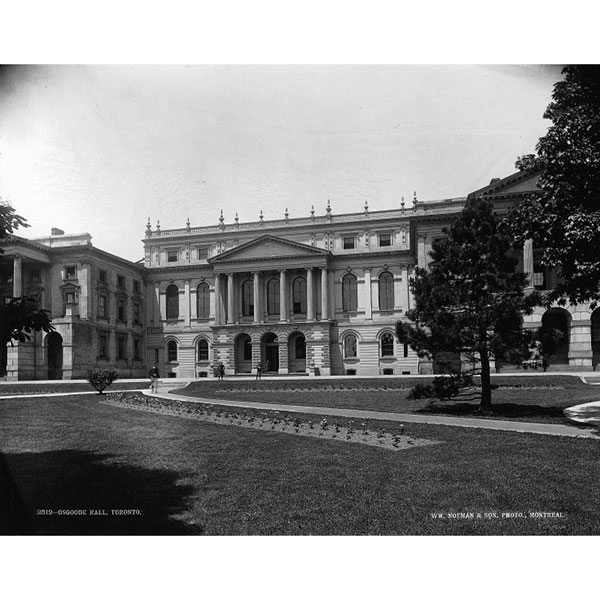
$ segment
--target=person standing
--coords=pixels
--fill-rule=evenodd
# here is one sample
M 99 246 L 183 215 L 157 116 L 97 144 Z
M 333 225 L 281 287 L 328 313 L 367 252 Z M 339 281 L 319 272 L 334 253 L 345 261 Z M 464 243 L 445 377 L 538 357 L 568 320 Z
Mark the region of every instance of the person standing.
M 158 393 L 158 384 L 160 376 L 159 371 L 156 365 L 153 365 L 149 372 L 149 377 L 151 381 L 150 389 L 154 393 Z
M 218 367 L 218 380 L 221 381 L 223 380 L 225 372 L 225 368 L 223 363 L 220 363 Z
M 261 379 L 262 371 L 262 366 L 260 363 L 257 365 L 256 372 L 256 380 L 260 380 Z

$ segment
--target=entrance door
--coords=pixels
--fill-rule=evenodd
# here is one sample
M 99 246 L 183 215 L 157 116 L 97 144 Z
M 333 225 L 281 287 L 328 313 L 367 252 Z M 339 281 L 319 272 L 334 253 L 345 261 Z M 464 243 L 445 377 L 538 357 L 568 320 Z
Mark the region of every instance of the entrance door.
M 48 379 L 59 380 L 57 379 L 62 379 L 63 355 L 62 338 L 57 332 L 53 332 L 48 335 L 47 341 L 48 363 Z
M 275 342 L 275 344 L 265 344 L 265 369 L 267 369 L 267 361 L 268 363 L 268 372 L 277 372 L 279 368 L 279 359 L 278 346 Z
M 267 333 L 263 339 L 263 368 L 265 372 L 278 372 L 279 368 L 279 349 L 277 336 L 273 333 Z

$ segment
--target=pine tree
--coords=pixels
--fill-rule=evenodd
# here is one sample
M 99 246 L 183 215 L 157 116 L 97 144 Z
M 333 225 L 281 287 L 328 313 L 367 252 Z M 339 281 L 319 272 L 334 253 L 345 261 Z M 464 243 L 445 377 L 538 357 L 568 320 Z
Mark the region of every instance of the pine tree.
M 409 344 L 420 356 L 436 360 L 449 353 L 460 353 L 473 364 L 477 364 L 482 386 L 480 409 L 485 412 L 491 408 L 491 392 L 490 361 L 497 360 L 519 362 L 527 357 L 530 337 L 522 326 L 522 314 L 530 314 L 540 299 L 536 292 L 525 297 L 526 275 L 515 271 L 518 260 L 509 254 L 513 239 L 488 200 L 473 199 L 468 201 L 460 215 L 450 228 L 443 230 L 447 237 L 433 241 L 431 255 L 432 261 L 427 269 L 418 268 L 410 283 L 416 306 L 406 314 L 411 323 L 398 321 L 396 331 L 401 342 Z
M 540 191 L 521 204 L 510 217 L 513 229 L 520 241 L 532 238 L 534 246 L 544 249 L 542 264 L 558 269 L 559 283 L 544 301 L 548 305 L 557 300 L 560 304 L 591 301 L 594 308 L 600 298 L 600 65 L 568 66 L 563 71 L 564 79 L 555 84 L 552 99 L 543 116 L 553 121 L 546 135 L 540 139 L 536 147 L 536 154 L 522 157 L 517 161 L 516 167 L 524 173 L 541 173 L 538 184 Z

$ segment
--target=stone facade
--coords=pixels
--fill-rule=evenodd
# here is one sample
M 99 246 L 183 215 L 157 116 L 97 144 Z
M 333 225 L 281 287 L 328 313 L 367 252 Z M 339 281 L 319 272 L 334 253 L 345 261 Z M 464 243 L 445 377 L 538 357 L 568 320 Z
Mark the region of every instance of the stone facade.
M 415 195 L 412 207 L 406 207 L 403 200 L 394 210 L 370 211 L 366 203 L 362 213 L 334 214 L 329 204 L 323 214 L 291 219 L 286 209 L 283 219 L 239 223 L 226 223 L 222 213 L 216 225 L 165 230 L 146 225 L 143 264 L 127 261 L 93 247 L 90 234 L 68 235 L 58 231 L 46 239 L 28 240 L 13 236 L 0 243 L 5 252 L 0 258 L 0 294 L 5 298 L 34 294 L 51 313 L 56 332 L 49 335 L 35 334 L 30 342 L 9 347 L 0 358 L 0 375 L 13 379 L 80 378 L 90 366 L 117 367 L 121 377 L 143 377 L 154 363 L 164 377 L 213 377 L 216 365 L 223 364 L 227 375 L 254 373 L 259 364 L 271 373 L 321 375 L 397 375 L 435 372 L 435 366 L 419 359 L 412 350 L 399 344 L 394 335 L 396 321 L 404 319 L 412 304 L 409 281 L 417 267 L 427 268 L 431 246 L 462 208 L 465 198 L 419 203 Z M 600 363 L 600 308 L 593 312 L 588 305 L 542 308 L 525 318 L 525 327 L 538 328 L 542 323 L 564 331 L 564 338 L 550 368 L 593 369 Z M 491 199 L 501 213 L 536 189 L 537 178 L 516 174 L 493 182 L 469 195 Z M 539 266 L 539 252 L 527 242 L 518 257 L 519 267 L 528 275 L 532 289 L 550 289 L 556 281 L 554 273 Z

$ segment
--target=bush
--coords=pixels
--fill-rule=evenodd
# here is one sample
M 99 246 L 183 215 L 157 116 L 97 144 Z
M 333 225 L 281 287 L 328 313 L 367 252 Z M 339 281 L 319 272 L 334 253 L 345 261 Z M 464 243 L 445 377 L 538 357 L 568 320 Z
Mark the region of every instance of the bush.
M 419 383 L 411 387 L 407 395 L 407 399 L 412 400 L 416 400 L 426 398 L 433 398 L 435 395 L 434 390 L 432 386 L 428 384 L 423 384 Z
M 116 370 L 112 369 L 89 369 L 87 372 L 86 377 L 92 386 L 102 395 L 104 389 L 106 388 L 118 378 L 118 374 Z
M 459 395 L 463 389 L 468 388 L 473 386 L 473 375 L 469 373 L 460 372 L 462 373 L 455 373 L 451 375 L 442 377 L 436 377 L 433 382 L 433 388 L 435 397 L 442 401 L 452 399 Z

